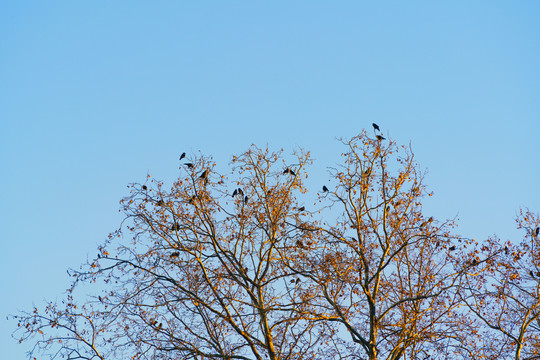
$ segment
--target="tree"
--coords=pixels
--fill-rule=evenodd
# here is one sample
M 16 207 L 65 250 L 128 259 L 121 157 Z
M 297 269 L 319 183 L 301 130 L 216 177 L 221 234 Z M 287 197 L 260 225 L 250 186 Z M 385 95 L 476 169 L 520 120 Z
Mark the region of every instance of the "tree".
M 503 243 L 497 238 L 489 239 L 473 256 L 474 265 L 466 274 L 466 285 L 460 295 L 476 321 L 472 325 L 476 335 L 462 344 L 467 359 L 540 359 L 540 240 L 535 230 L 540 224 L 539 215 L 522 209 L 517 220 L 518 228 L 525 230 L 525 238 L 519 243 Z
M 487 261 L 473 262 L 478 253 L 472 241 L 453 234 L 454 221 L 439 221 L 423 214 L 422 201 L 429 193 L 422 182 L 423 176 L 409 148 L 397 146 L 394 142 L 371 138 L 363 133 L 343 142 L 346 148 L 342 163 L 331 169 L 328 187 L 306 185 L 311 159 L 308 152 L 296 151 L 289 162 L 282 151 L 274 152 L 254 146 L 232 160 L 230 174 L 222 176 L 211 158 L 188 155 L 189 166 L 180 165 L 180 178 L 167 191 L 163 183 L 148 177 L 144 184 L 132 183 L 130 194 L 120 202 L 125 218 L 119 230 L 110 234 L 107 242 L 100 247 L 98 256 L 79 271 L 71 271 L 74 281 L 64 302 L 48 304 L 44 309 L 18 315 L 20 341 L 35 341 L 33 352 L 72 359 L 344 359 L 447 359 L 476 351 L 466 342 L 483 327 L 471 305 L 471 269 L 484 267 Z M 76 300 L 89 288 L 95 293 L 80 305 Z M 98 291 L 87 286 L 97 283 Z M 495 252 L 484 259 L 494 259 Z

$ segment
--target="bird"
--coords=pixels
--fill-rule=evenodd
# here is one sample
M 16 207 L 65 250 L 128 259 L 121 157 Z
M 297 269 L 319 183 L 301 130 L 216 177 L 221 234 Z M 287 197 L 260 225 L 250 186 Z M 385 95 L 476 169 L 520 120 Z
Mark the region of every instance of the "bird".
M 169 256 L 172 257 L 178 257 L 179 256 L 179 252 L 174 252 Z
M 290 170 L 288 169 L 290 168 L 286 168 L 283 172 L 283 174 L 288 174 Z
M 373 128 L 376 130 L 380 131 L 380 129 L 378 125 L 374 123 L 372 123 Z
M 297 284 L 301 281 L 298 277 L 295 282 Z
M 323 192 L 328 192 L 329 191 L 327 187 L 325 186 L 322 187 Z
M 206 170 L 201 174 L 199 178 L 201 179 L 205 179 L 207 175 L 208 171 L 208 169 Z
M 506 255 L 508 255 L 509 251 L 508 252 L 508 248 L 506 245 L 504 249 Z
M 147 186 L 145 185 L 143 185 L 142 188 L 143 190 L 147 190 Z
M 386 139 L 382 136 L 380 135 L 378 135 L 376 136 L 379 141 L 384 140 Z
M 305 210 L 305 207 L 303 206 L 297 209 L 299 210 L 297 211 L 301 212 Z
M 181 161 L 184 157 L 185 159 L 186 154 L 187 153 L 183 152 L 180 157 L 179 160 Z
M 191 205 L 196 198 L 196 196 L 194 195 L 189 199 L 189 203 L 191 203 Z
M 238 191 L 238 189 L 235 189 L 232 195 L 232 197 L 235 197 L 237 195 Z
M 283 174 L 287 174 L 287 173 L 293 176 L 295 176 L 296 175 L 294 171 L 288 168 L 286 168 L 283 172 Z
M 171 231 L 175 231 L 176 229 L 176 231 L 180 230 L 180 228 L 179 223 L 176 223 L 171 226 Z
M 452 246 L 448 249 L 451 251 L 457 250 L 456 249 L 456 247 L 454 246 Z
M 540 232 L 540 227 L 537 227 L 535 231 L 535 235 L 538 236 Z
M 158 323 L 160 324 L 156 327 L 156 331 L 160 331 L 162 328 L 162 323 Z
M 102 302 L 103 302 L 103 298 L 102 300 L 101 296 L 98 296 L 99 301 Z
M 529 271 L 529 275 L 530 274 L 533 279 L 534 277 L 534 273 L 531 271 Z
M 289 174 L 293 176 L 295 176 L 296 175 L 294 171 L 293 170 L 289 170 Z
M 248 203 L 248 199 L 249 199 L 247 195 L 244 197 L 244 203 L 247 204 Z
M 244 195 L 244 194 L 241 188 L 238 188 L 238 194 L 242 196 Z
M 189 168 L 193 168 L 193 164 L 191 163 L 185 163 L 184 165 L 188 167 Z
M 158 202 L 157 200 L 157 205 L 162 206 L 166 205 L 165 204 L 163 200 L 161 198 Z

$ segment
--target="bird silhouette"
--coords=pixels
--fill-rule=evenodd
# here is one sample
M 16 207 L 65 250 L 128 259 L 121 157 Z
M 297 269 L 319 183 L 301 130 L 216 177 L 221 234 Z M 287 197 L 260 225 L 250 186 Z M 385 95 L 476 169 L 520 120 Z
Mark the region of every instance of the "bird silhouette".
M 241 188 L 238 188 L 238 194 L 242 196 L 244 195 L 244 194 Z
M 186 154 L 187 153 L 183 152 L 180 157 L 179 160 L 183 160 L 181 159 L 185 158 Z
M 238 189 L 235 189 L 232 195 L 232 197 L 235 197 L 238 193 Z
M 180 230 L 180 228 L 179 223 L 176 223 L 171 226 L 171 231 L 176 231 Z
M 162 328 L 162 323 L 158 323 L 160 324 L 156 327 L 156 331 L 160 331 Z
M 324 192 L 328 192 L 329 191 L 327 187 L 325 186 L 322 187 L 323 191 Z
M 101 296 L 98 296 L 99 301 L 102 302 L 103 302 L 103 298 L 102 300 Z
M 244 203 L 247 204 L 248 203 L 248 199 L 249 199 L 247 195 L 246 195 L 244 199 Z
M 457 250 L 456 249 L 456 247 L 454 246 L 452 246 L 448 249 L 451 251 Z
M 147 190 L 147 186 L 145 185 L 143 185 L 142 188 L 143 190 Z
M 179 252 L 174 252 L 169 256 L 172 257 L 178 257 L 179 256 Z
M 384 140 L 386 139 L 382 136 L 380 135 L 378 135 L 376 136 L 379 141 Z
M 288 174 L 290 170 L 288 169 L 290 168 L 286 168 L 283 172 L 283 174 Z
M 297 284 L 299 284 L 300 280 L 301 281 L 298 277 L 295 282 Z
M 529 271 L 529 273 L 533 279 L 534 277 L 535 279 L 534 274 L 532 271 Z
M 378 125 L 374 123 L 372 123 L 373 128 L 376 130 L 380 131 L 380 129 Z
M 504 249 L 506 255 L 510 254 L 509 253 L 508 247 L 506 245 Z
M 292 176 L 295 176 L 296 175 L 294 171 L 293 170 L 289 170 L 289 174 Z
M 305 210 L 305 207 L 303 206 L 297 209 L 299 210 L 297 211 L 301 212 Z
M 206 170 L 201 174 L 199 178 L 202 179 L 206 179 L 207 173 L 208 173 L 208 169 Z
M 191 163 L 185 163 L 184 165 L 191 169 L 192 167 L 193 169 L 193 164 Z
M 540 232 L 540 227 L 537 227 L 535 231 L 535 235 L 538 236 Z
M 166 205 L 165 204 L 163 200 L 161 199 L 157 201 L 157 205 L 162 206 Z

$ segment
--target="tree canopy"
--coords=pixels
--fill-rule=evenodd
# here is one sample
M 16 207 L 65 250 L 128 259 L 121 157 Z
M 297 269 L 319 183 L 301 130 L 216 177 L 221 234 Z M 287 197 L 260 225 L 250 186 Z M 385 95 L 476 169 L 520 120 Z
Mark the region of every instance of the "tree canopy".
M 516 221 L 526 234 L 521 242 L 504 243 L 495 237 L 479 242 L 456 234 L 454 221 L 437 219 L 424 213 L 421 202 L 431 194 L 423 183 L 424 176 L 410 149 L 385 138 L 364 133 L 342 141 L 344 149 L 340 162 L 329 168 L 327 182 L 314 187 L 309 182 L 311 155 L 301 149 L 291 155 L 254 146 L 232 158 L 227 174 L 221 174 L 211 157 L 181 154 L 180 176 L 169 189 L 148 175 L 145 182 L 130 184 L 130 194 L 120 201 L 125 220 L 99 249 L 99 254 L 80 269 L 69 271 L 74 280 L 64 300 L 14 316 L 20 325 L 14 336 L 36 345 L 28 357 L 38 354 L 73 359 L 362 359 L 540 359 L 539 283 L 540 279 L 539 215 L 524 209 Z

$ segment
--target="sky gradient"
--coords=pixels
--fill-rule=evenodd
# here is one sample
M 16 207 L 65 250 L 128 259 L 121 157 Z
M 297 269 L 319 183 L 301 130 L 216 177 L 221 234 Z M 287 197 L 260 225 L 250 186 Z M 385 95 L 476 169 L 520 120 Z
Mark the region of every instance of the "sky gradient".
M 1 306 L 0 358 L 24 359 L 28 345 L 19 345 L 9 337 L 16 324 L 5 316 L 60 297 L 70 282 L 65 271 L 96 255 L 96 247 L 121 223 L 118 201 L 128 193 L 127 183 L 144 181 L 146 173 L 170 183 L 178 174 L 178 157 L 182 152 L 210 154 L 225 169 L 232 156 L 254 144 L 289 151 L 299 147 L 311 151 L 314 158 L 313 178 L 323 184 L 326 178 L 325 167 L 335 165 L 343 148 L 335 138 L 352 136 L 378 122 L 384 135 L 412 148 L 419 166 L 427 171 L 425 182 L 434 195 L 425 202 L 425 210 L 440 220 L 458 217 L 459 234 L 481 240 L 494 234 L 518 242 L 523 234 L 515 229 L 514 219 L 521 206 L 540 212 L 540 139 L 540 1 L 455 1 L 448 3 L 420 1 L 374 3 L 309 1 L 258 3 L 245 1 L 171 2 L 116 1 L 60 2 L 3 1 L 0 5 L 0 138 L 0 217 L 2 227 L 0 261 Z

